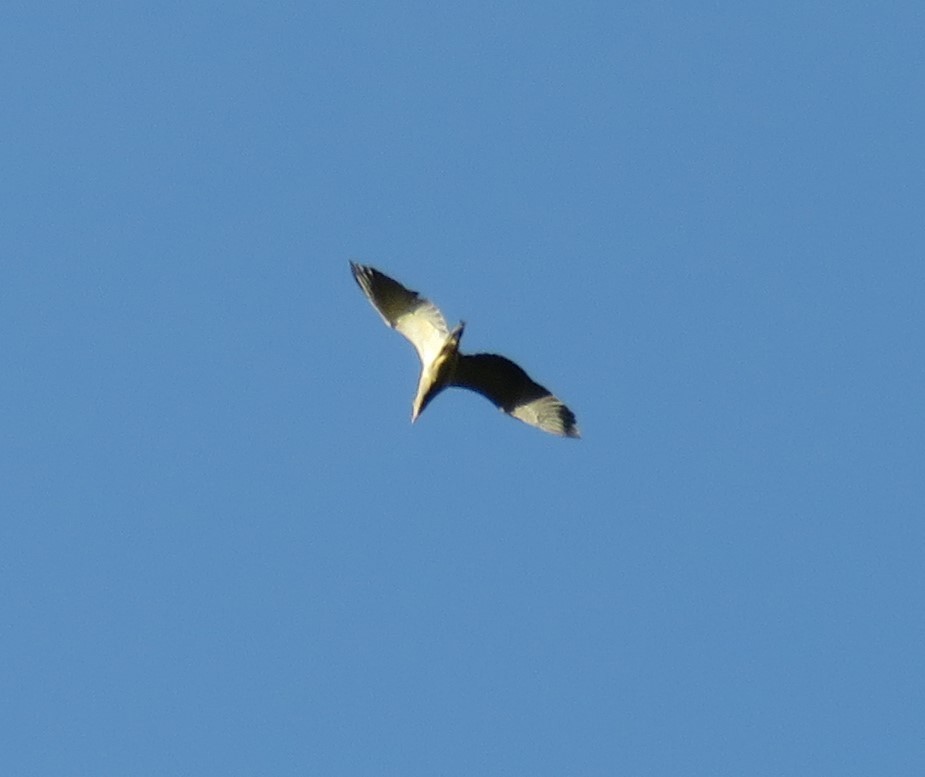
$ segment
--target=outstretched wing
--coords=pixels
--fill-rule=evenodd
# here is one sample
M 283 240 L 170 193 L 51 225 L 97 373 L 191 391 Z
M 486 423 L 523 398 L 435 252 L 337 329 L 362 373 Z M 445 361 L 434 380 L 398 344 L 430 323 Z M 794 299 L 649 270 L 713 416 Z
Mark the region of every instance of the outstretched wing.
M 438 308 L 432 303 L 374 268 L 350 262 L 353 276 L 366 296 L 388 325 L 402 334 L 415 346 L 423 366 L 429 365 L 439 353 L 449 333 L 446 322 Z
M 507 358 L 493 354 L 460 355 L 452 385 L 476 391 L 486 397 L 506 413 L 524 422 L 556 435 L 572 437 L 580 437 L 574 413 L 545 388 L 532 380 L 523 369 Z

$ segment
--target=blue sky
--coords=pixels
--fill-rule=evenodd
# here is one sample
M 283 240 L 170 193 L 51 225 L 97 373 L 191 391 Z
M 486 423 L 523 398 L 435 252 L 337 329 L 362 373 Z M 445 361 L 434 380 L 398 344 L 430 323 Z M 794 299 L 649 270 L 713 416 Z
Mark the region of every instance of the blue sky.
M 924 15 L 918 3 L 731 3 L 263 4 L 166 2 L 146 9 L 130 4 L 7 4 L 0 14 L 0 176 L 0 468 L 0 719 L 3 773 L 22 775 L 515 775 L 920 775 L 925 767 L 925 489 L 923 301 L 925 286 Z M 574 408 L 585 438 L 561 441 L 505 417 L 474 393 L 447 391 L 410 425 L 417 366 L 413 349 L 381 324 L 349 276 L 350 258 L 382 268 L 468 324 L 463 345 L 512 357 Z

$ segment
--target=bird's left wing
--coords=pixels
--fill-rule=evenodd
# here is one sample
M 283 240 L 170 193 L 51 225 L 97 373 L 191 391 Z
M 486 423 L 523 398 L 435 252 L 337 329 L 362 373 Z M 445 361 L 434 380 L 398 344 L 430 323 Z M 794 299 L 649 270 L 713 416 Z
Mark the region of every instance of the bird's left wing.
M 531 379 L 524 370 L 511 360 L 495 354 L 460 355 L 452 385 L 476 391 L 486 397 L 506 413 L 522 421 L 552 434 L 570 437 L 580 437 L 574 413 L 547 389 Z
M 446 321 L 437 307 L 414 291 L 407 289 L 398 282 L 374 268 L 350 262 L 353 276 L 366 296 L 388 325 L 402 334 L 414 345 L 424 366 L 429 365 L 439 353 L 449 333 Z

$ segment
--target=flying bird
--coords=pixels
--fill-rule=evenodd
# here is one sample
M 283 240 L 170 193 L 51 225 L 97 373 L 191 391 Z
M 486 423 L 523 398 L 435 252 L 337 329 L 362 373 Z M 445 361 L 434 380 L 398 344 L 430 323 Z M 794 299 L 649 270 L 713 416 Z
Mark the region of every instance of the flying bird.
M 548 390 L 531 379 L 521 367 L 503 356 L 485 353 L 464 355 L 458 349 L 465 325 L 461 323 L 451 331 L 439 309 L 431 302 L 374 268 L 350 262 L 353 276 L 370 302 L 387 324 L 408 339 L 418 352 L 422 367 L 417 391 L 412 408 L 412 423 L 416 420 L 430 402 L 447 387 L 466 388 L 480 393 L 506 413 L 528 424 L 555 435 L 578 438 L 580 434 L 573 412 Z

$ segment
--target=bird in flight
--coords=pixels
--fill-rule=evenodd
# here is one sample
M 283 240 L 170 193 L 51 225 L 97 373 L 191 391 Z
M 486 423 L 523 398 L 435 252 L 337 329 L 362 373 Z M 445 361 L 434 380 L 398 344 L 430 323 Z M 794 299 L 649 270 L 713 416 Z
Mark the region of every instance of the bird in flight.
M 413 423 L 429 403 L 447 387 L 466 388 L 480 393 L 506 413 L 528 424 L 555 435 L 578 438 L 580 434 L 573 412 L 548 390 L 532 380 L 522 368 L 507 358 L 494 354 L 461 354 L 458 347 L 466 324 L 461 323 L 451 331 L 439 309 L 431 302 L 374 268 L 350 262 L 353 276 L 369 301 L 388 325 L 409 340 L 418 352 L 422 367 L 417 391 L 412 408 Z

